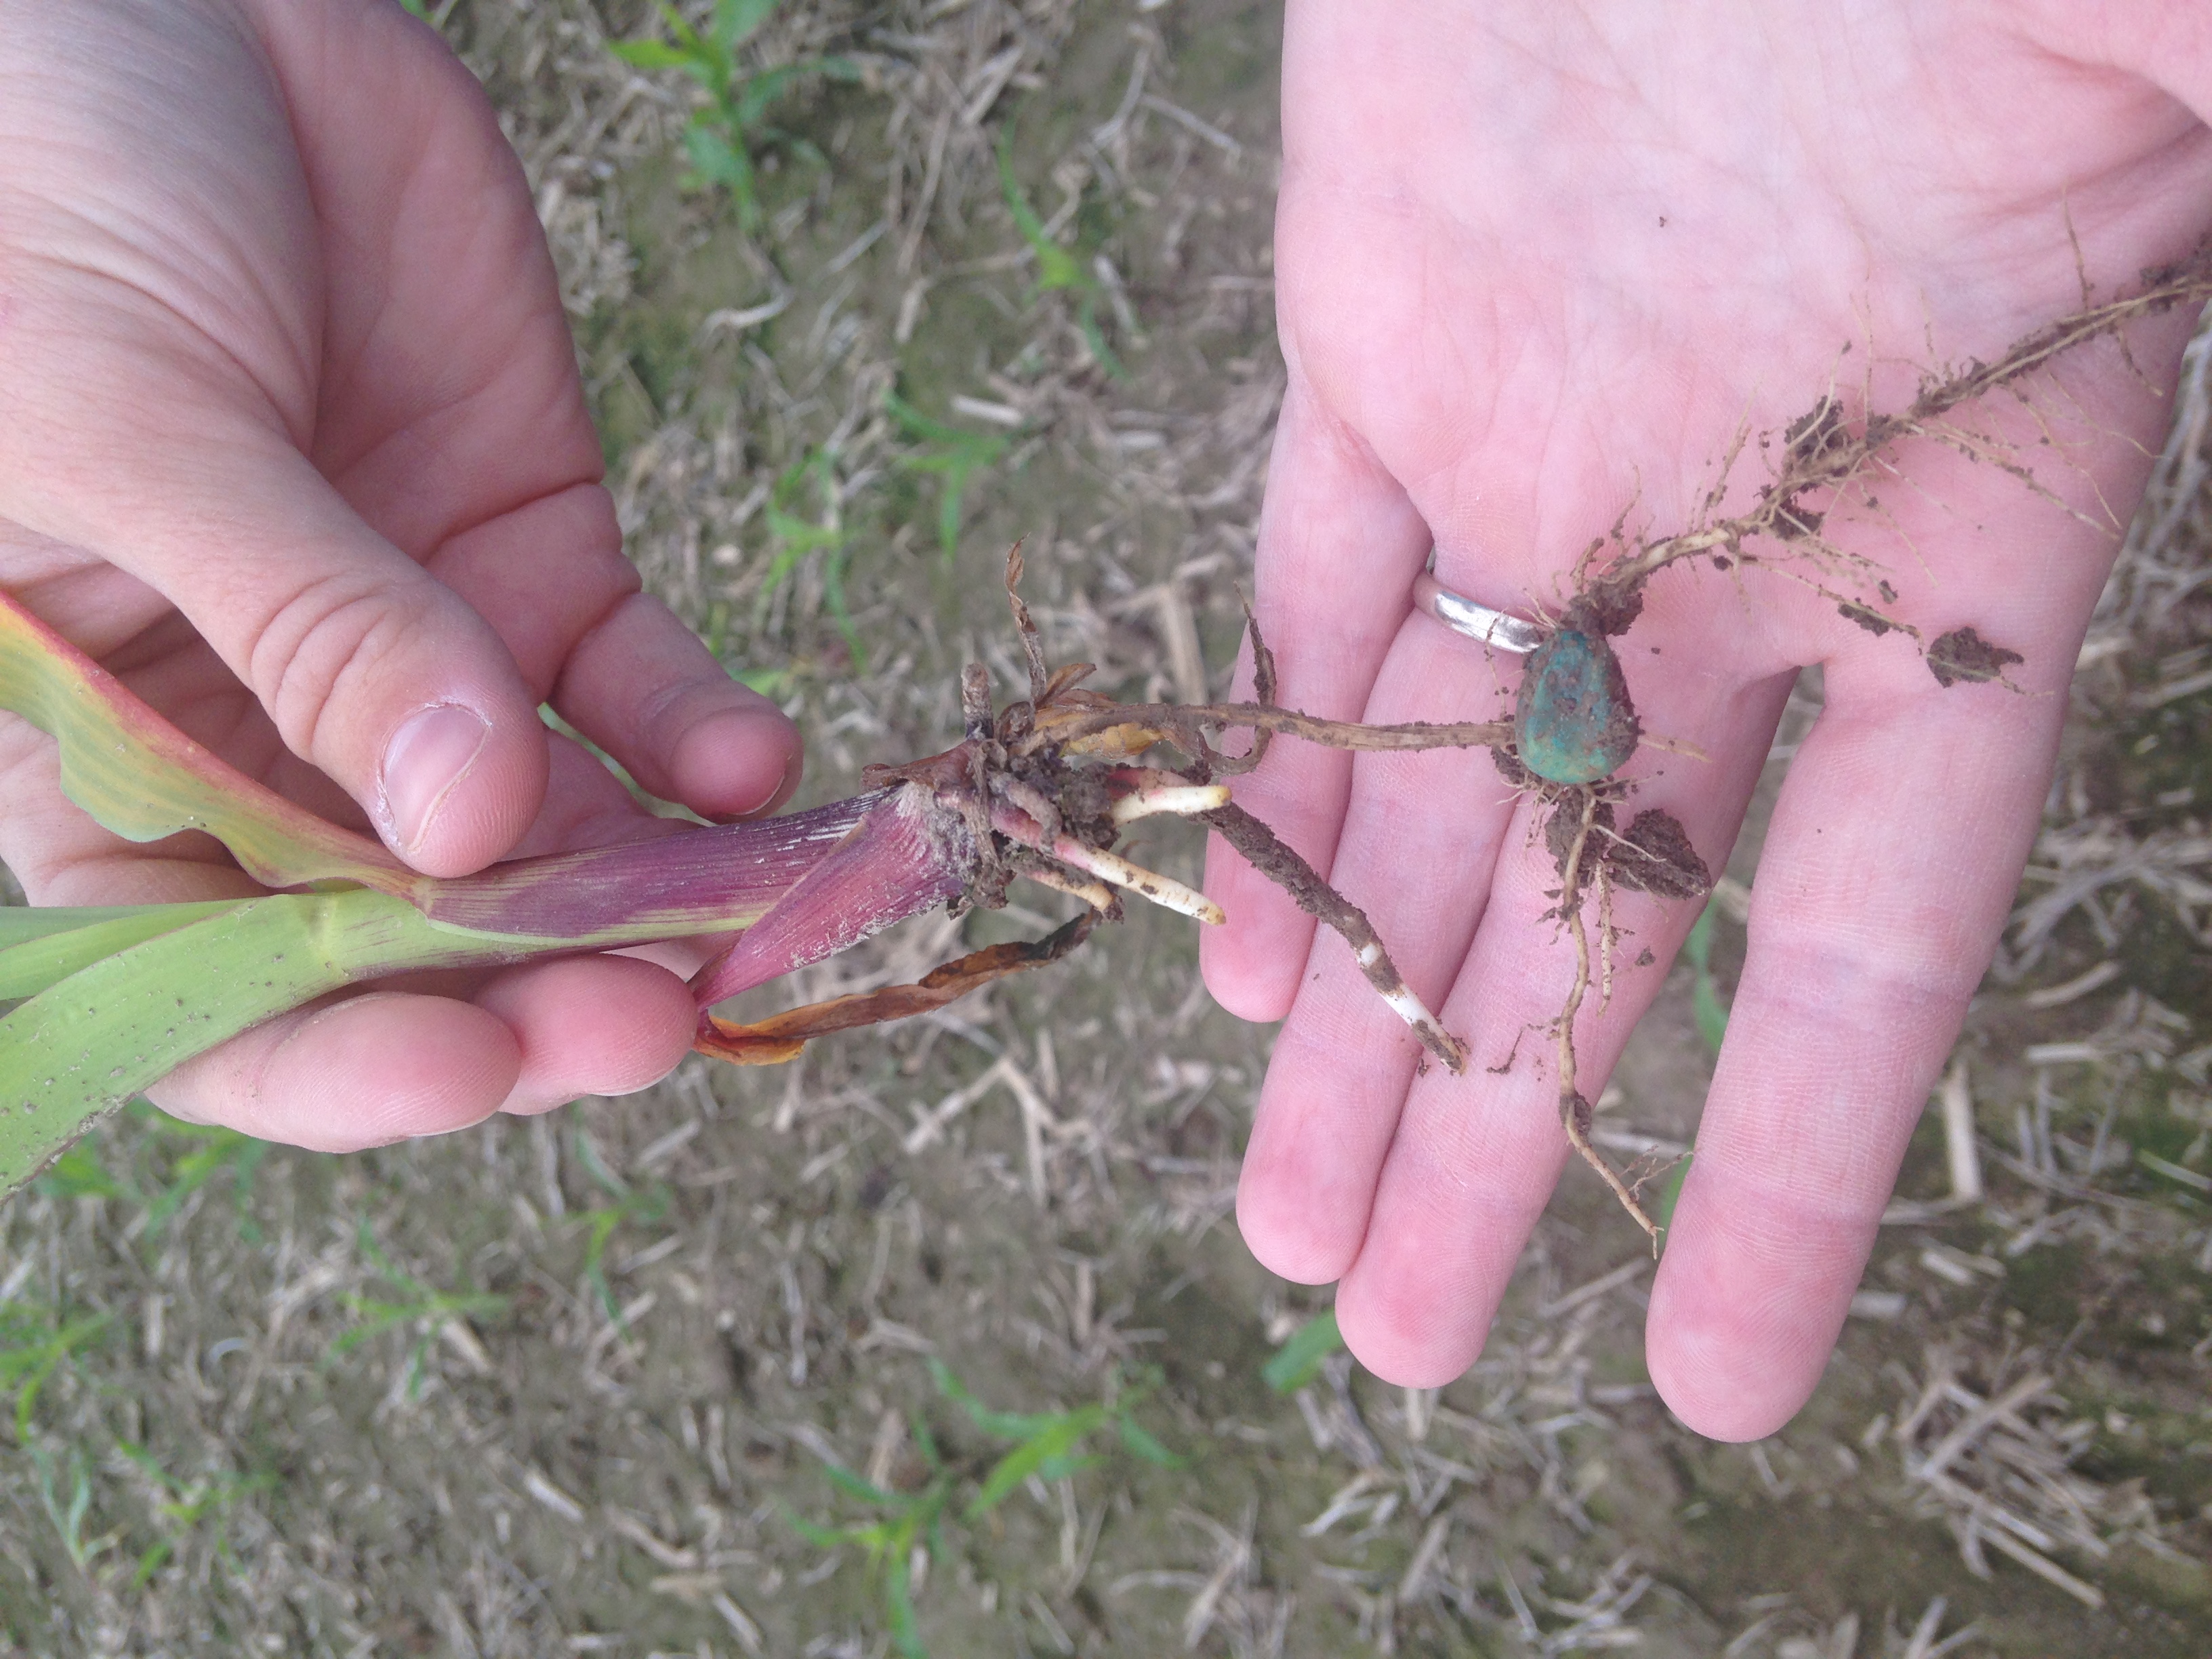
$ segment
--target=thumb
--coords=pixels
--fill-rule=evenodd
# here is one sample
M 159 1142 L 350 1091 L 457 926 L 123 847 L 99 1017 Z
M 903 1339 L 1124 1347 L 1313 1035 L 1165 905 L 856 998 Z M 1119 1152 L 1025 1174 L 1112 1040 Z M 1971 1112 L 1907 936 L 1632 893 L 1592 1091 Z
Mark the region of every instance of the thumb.
M 471 606 L 368 526 L 285 437 L 250 417 L 181 438 L 172 428 L 122 465 L 88 459 L 66 470 L 93 474 L 39 489 L 40 529 L 129 571 L 173 602 L 265 709 L 289 749 L 334 779 L 359 803 L 393 852 L 434 877 L 468 873 L 507 852 L 535 818 L 545 789 L 549 751 L 534 698 L 504 644 Z

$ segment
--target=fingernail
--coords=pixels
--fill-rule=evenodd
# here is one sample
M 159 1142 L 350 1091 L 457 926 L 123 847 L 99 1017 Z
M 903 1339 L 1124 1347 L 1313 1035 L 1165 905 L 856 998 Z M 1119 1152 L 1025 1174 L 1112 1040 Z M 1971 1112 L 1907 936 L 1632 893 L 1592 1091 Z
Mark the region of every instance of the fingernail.
M 746 820 L 766 810 L 775 799 L 790 778 L 790 764 L 787 763 L 772 785 L 750 806 L 711 815 L 710 821 L 718 824 L 732 824 Z
M 386 830 L 403 854 L 418 851 L 447 794 L 464 779 L 489 740 L 489 725 L 475 710 L 460 704 L 440 704 L 419 711 L 401 726 L 388 744 L 381 772 L 380 787 Z

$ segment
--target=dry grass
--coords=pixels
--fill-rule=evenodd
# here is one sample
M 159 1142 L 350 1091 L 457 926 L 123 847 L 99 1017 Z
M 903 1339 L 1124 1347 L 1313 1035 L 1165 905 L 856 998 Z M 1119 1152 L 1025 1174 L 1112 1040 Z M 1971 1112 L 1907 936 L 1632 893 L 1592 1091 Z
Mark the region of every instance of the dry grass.
M 339 1161 L 119 1122 L 95 1144 L 112 1188 L 27 1196 L 0 1213 L 1 1364 L 58 1348 L 20 1445 L 0 1453 L 0 1650 L 29 1654 L 880 1655 L 887 1624 L 860 1551 L 810 1545 L 789 1519 L 858 1516 L 823 1475 L 828 1460 L 903 1492 L 927 1477 L 908 1417 L 920 1413 L 958 1472 L 992 1452 L 934 1399 L 923 1358 L 939 1355 L 1001 1410 L 1079 1406 L 1146 1364 L 1166 1374 L 1146 1420 L 1189 1465 L 1161 1470 L 1125 1456 L 1026 1489 L 927 1555 L 917 1607 L 937 1654 L 1729 1654 L 1744 1659 L 2200 1652 L 2212 1616 L 2208 1179 L 2202 754 L 2178 737 L 2212 720 L 2200 653 L 2212 640 L 2212 415 L 2200 342 L 2178 438 L 2093 635 L 2052 822 L 1996 983 L 1976 1009 L 1950 1149 L 1932 1112 L 1828 1383 L 1797 1424 L 1755 1448 L 1714 1448 L 1676 1428 L 1654 1399 L 1638 1357 L 1650 1261 L 1592 1179 L 1570 1176 L 1474 1371 L 1434 1395 L 1383 1388 L 1340 1358 L 1291 1400 L 1269 1395 L 1258 1368 L 1328 1298 L 1260 1273 L 1229 1223 L 1238 1151 L 1267 1048 L 1205 1000 L 1185 925 L 1142 917 L 1060 967 L 882 1035 L 824 1043 L 783 1072 L 739 1075 L 691 1063 L 652 1094 Z M 799 94 L 776 118 L 824 159 L 779 148 L 757 235 L 676 184 L 683 83 L 627 70 L 603 44 L 646 26 L 645 7 L 570 0 L 460 0 L 447 23 L 501 105 L 548 222 L 633 550 L 652 583 L 807 727 L 814 798 L 849 791 L 861 763 L 935 750 L 957 733 L 957 666 L 976 654 L 1021 684 L 996 570 L 1018 534 L 1047 648 L 1128 700 L 1204 700 L 1231 654 L 1280 374 L 1269 325 L 1274 14 L 1259 4 L 951 0 L 790 7 L 765 52 L 853 54 L 867 81 Z M 1595 1139 L 1620 1152 L 1688 1142 L 1707 1071 L 1680 973 L 1600 1106 Z M 1017 893 L 1034 913 L 920 922 L 759 996 L 795 1002 L 890 981 L 990 938 L 1056 921 L 1059 901 Z M 1079 253 L 1124 380 L 1103 371 L 1068 295 L 1031 295 L 1037 266 L 1001 196 L 994 147 L 1007 123 L 1027 199 Z M 881 398 L 890 386 L 933 419 L 1007 446 L 969 479 L 958 556 L 938 550 L 939 480 Z M 1770 768 L 1768 797 L 1819 701 L 1809 676 Z M 1144 860 L 1193 877 L 1197 848 L 1164 830 Z M 1756 878 L 1753 826 L 1723 902 Z M 1984 1194 L 1954 1192 L 1962 1135 Z

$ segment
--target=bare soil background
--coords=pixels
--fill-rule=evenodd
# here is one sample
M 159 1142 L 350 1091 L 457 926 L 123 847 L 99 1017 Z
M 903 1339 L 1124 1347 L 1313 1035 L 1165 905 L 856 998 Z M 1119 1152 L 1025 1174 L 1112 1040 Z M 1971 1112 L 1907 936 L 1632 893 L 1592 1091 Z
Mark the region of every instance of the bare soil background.
M 1097 1462 L 1025 1486 L 914 1558 L 920 1632 L 936 1655 L 1723 1654 L 1750 1659 L 2203 1654 L 2212 1636 L 2212 367 L 2199 339 L 2170 449 L 2083 656 L 2066 757 L 2016 923 L 1962 1041 L 1949 1105 L 1976 1127 L 1984 1195 L 1962 1200 L 1932 1105 L 1837 1358 L 1808 1410 L 1757 1446 L 1714 1446 L 1671 1422 L 1641 1366 L 1645 1247 L 1588 1172 L 1571 1169 L 1475 1370 L 1434 1394 L 1385 1388 L 1339 1356 L 1291 1398 L 1270 1391 L 1261 1368 L 1329 1298 L 1261 1273 L 1234 1232 L 1233 1182 L 1270 1036 L 1221 1015 L 1200 988 L 1189 924 L 1136 915 L 1064 964 L 886 1032 L 824 1042 L 780 1072 L 686 1066 L 652 1092 L 339 1160 L 127 1115 L 0 1218 L 0 1387 L 18 1406 L 0 1449 L 0 1653 L 878 1656 L 892 1640 L 880 1570 L 800 1530 L 869 1518 L 824 1473 L 831 1462 L 908 1494 L 929 1476 L 916 1421 L 967 1481 L 1001 1450 L 939 1394 L 933 1355 L 1002 1412 L 1079 1408 L 1158 1369 L 1136 1419 L 1184 1462 L 1161 1468 L 1100 1438 Z M 1047 647 L 1125 698 L 1204 701 L 1232 657 L 1281 371 L 1271 327 L 1277 10 L 1243 0 L 939 0 L 787 5 L 757 47 L 764 63 L 843 53 L 861 78 L 806 83 L 772 112 L 758 230 L 681 179 L 689 82 L 626 67 L 605 46 L 651 24 L 628 0 L 451 0 L 433 12 L 498 101 L 552 240 L 630 546 L 648 581 L 808 732 L 807 803 L 852 793 L 863 763 L 932 752 L 958 736 L 957 668 L 977 655 L 1021 684 L 997 573 L 1018 535 Z M 1680 964 L 1600 1104 L 1599 1139 L 1616 1154 L 1687 1145 L 1710 1069 L 1695 969 Z M 763 1008 L 887 982 L 1069 914 L 1025 888 L 1008 912 L 918 923 L 756 997 Z M 1726 1000 L 1771 793 L 1820 702 L 1808 672 L 1717 904 L 1707 996 Z M 996 160 L 1001 137 L 1023 195 L 1081 275 L 1043 295 Z M 1139 856 L 1194 879 L 1196 836 L 1165 829 Z M 957 552 L 939 549 L 941 490 L 964 476 Z M 889 413 L 887 391 L 950 432 Z

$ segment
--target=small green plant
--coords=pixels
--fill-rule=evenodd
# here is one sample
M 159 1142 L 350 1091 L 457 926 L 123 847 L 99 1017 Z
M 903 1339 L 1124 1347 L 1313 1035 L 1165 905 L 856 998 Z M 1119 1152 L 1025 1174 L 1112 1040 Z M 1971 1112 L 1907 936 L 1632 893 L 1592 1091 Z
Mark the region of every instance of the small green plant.
M 1693 1013 L 1698 1033 L 1710 1051 L 1717 1055 L 1722 1046 L 1729 1018 L 1728 1006 L 1722 1000 L 1711 967 L 1712 939 L 1717 914 L 1717 902 L 1709 902 L 1686 940 L 1685 953 L 1693 969 Z
M 926 1539 L 933 1555 L 944 1555 L 941 1521 L 954 1482 L 925 1424 L 917 1417 L 910 1426 L 929 1472 L 926 1483 L 914 1493 L 887 1492 L 835 1462 L 825 1464 L 825 1474 L 834 1487 L 881 1514 L 877 1520 L 835 1527 L 820 1525 L 796 1516 L 788 1516 L 796 1531 L 819 1547 L 832 1549 L 853 1544 L 865 1550 L 872 1572 L 878 1574 L 893 1644 L 906 1659 L 927 1659 L 927 1650 L 921 1639 L 913 1598 L 912 1566 L 915 1549 Z
M 964 431 L 932 419 L 894 392 L 885 394 L 885 409 L 918 447 L 901 453 L 894 464 L 905 471 L 934 475 L 939 480 L 938 532 L 942 556 L 948 569 L 954 559 L 961 525 L 963 493 L 971 474 L 998 463 L 1004 456 L 1011 441 L 1006 436 Z
M 611 43 L 611 50 L 623 61 L 643 70 L 681 70 L 706 88 L 708 102 L 694 114 L 684 138 L 693 168 L 686 182 L 699 187 L 719 185 L 729 191 L 743 228 L 750 229 L 760 221 L 754 146 L 781 136 L 763 124 L 769 109 L 801 80 L 817 77 L 849 82 L 860 79 L 859 67 L 842 56 L 818 58 L 774 68 L 745 68 L 740 62 L 741 50 L 775 13 L 779 0 L 715 0 L 711 21 L 702 32 L 665 0 L 658 7 L 674 41 L 653 39 Z
M 1074 297 L 1078 325 L 1097 362 L 1110 378 L 1127 379 L 1126 371 L 1105 340 L 1098 321 L 1098 305 L 1105 295 L 1104 286 L 1073 251 L 1059 244 L 1030 203 L 1014 172 L 1012 155 L 1012 131 L 1011 124 L 1002 130 L 997 150 L 998 169 L 1004 198 L 1017 228 L 1037 261 L 1037 276 L 1031 293 L 1032 300 L 1052 292 L 1067 292 Z
M 82 1449 L 75 1444 L 67 1445 L 65 1459 L 44 1443 L 33 1440 L 24 1446 L 36 1474 L 41 1502 L 71 1562 L 82 1574 L 94 1559 L 113 1546 L 119 1534 L 112 1531 L 96 1538 L 86 1538 L 84 1528 L 91 1509 L 92 1490 L 88 1463 Z
M 867 658 L 865 645 L 853 621 L 843 581 L 851 547 L 842 517 L 842 496 L 836 471 L 837 453 L 828 447 L 816 447 L 781 473 L 772 488 L 764 514 L 773 550 L 770 565 L 755 602 L 755 627 L 761 627 L 777 592 L 806 557 L 818 552 L 823 555 L 823 598 L 849 651 L 855 672 L 865 672 Z M 818 517 L 804 517 L 801 508 L 811 494 Z
M 1700 1036 L 1710 1053 L 1717 1056 L 1724 1039 L 1729 1009 L 1722 998 L 1711 965 L 1712 941 L 1718 913 L 1717 900 L 1709 900 L 1685 942 L 1684 953 L 1692 969 L 1693 1018 Z M 1692 1152 L 1683 1156 L 1662 1182 L 1650 1208 L 1653 1218 L 1662 1230 L 1668 1226 L 1694 1156 Z
M 586 1233 L 583 1279 L 599 1300 L 612 1322 L 622 1324 L 621 1312 L 605 1271 L 605 1258 L 615 1231 L 628 1220 L 649 1225 L 662 1219 L 670 1206 L 667 1189 L 658 1183 L 635 1188 L 606 1165 L 590 1137 L 579 1127 L 572 1141 L 578 1161 L 613 1201 L 581 1212 L 573 1219 Z
M 429 23 L 435 27 L 442 28 L 458 5 L 459 0 L 442 0 L 434 7 L 428 0 L 399 0 L 403 9 L 411 15 Z
M 1067 1410 L 1034 1413 L 1002 1413 L 984 1405 L 949 1367 L 933 1358 L 929 1370 L 940 1396 L 960 1408 L 978 1430 L 992 1439 L 1014 1443 L 985 1469 L 961 1516 L 969 1522 L 981 1521 L 1031 1477 L 1048 1482 L 1063 1480 L 1103 1460 L 1084 1449 L 1086 1442 L 1110 1425 L 1124 1449 L 1146 1462 L 1172 1469 L 1182 1462 L 1134 1419 L 1133 1410 L 1162 1380 L 1156 1370 L 1109 1391 L 1106 1399 Z M 834 1528 L 790 1516 L 800 1534 L 823 1548 L 856 1545 L 866 1550 L 872 1571 L 878 1571 L 893 1646 L 907 1659 L 927 1659 L 913 1602 L 912 1565 L 915 1549 L 926 1540 L 933 1557 L 945 1554 L 942 1525 L 957 1480 L 922 1419 L 916 1415 L 909 1425 L 928 1474 L 915 1492 L 887 1492 L 834 1462 L 824 1468 L 833 1486 L 880 1513 L 872 1521 Z
M 325 1353 L 329 1363 L 387 1331 L 411 1325 L 416 1333 L 408 1355 L 405 1390 L 410 1400 L 419 1398 L 428 1348 L 447 1321 L 504 1314 L 512 1300 L 503 1294 L 474 1291 L 445 1291 L 431 1287 L 394 1264 L 377 1245 L 368 1222 L 362 1222 L 357 1237 L 358 1247 L 376 1268 L 379 1277 L 397 1287 L 407 1300 L 390 1300 L 348 1292 L 340 1300 L 362 1322 L 333 1340 Z
M 1325 1360 L 1345 1346 L 1333 1307 L 1311 1318 L 1295 1333 L 1261 1368 L 1262 1378 L 1277 1395 L 1290 1395 L 1316 1380 Z
M 118 1441 L 117 1449 L 167 1497 L 156 1502 L 154 1511 L 168 1527 L 168 1532 L 141 1553 L 131 1585 L 134 1590 L 143 1587 L 174 1553 L 179 1543 L 190 1536 L 203 1522 L 211 1520 L 216 1523 L 215 1549 L 227 1561 L 233 1559 L 228 1544 L 228 1512 L 239 1500 L 254 1492 L 271 1489 L 278 1484 L 275 1473 L 264 1470 L 241 1475 L 229 1471 L 216 1472 L 187 1483 L 167 1471 L 146 1448 L 128 1441 Z
M 253 1176 L 271 1144 L 222 1126 L 194 1124 L 171 1118 L 143 1099 L 136 1099 L 125 1109 L 150 1130 L 132 1149 L 131 1164 L 147 1170 L 143 1181 L 135 1169 L 115 1171 L 100 1158 L 97 1141 L 89 1139 L 65 1151 L 34 1183 L 34 1189 L 50 1198 L 116 1198 L 143 1212 L 146 1234 L 157 1237 L 194 1194 L 221 1174 L 229 1173 L 240 1237 L 249 1244 L 259 1243 L 262 1235 L 251 1210 Z
M 0 1392 L 13 1397 L 15 1430 L 18 1444 L 27 1446 L 31 1440 L 31 1425 L 39 1394 L 45 1384 L 112 1322 L 107 1313 L 88 1314 L 65 1322 L 58 1312 L 15 1300 L 0 1305 Z

